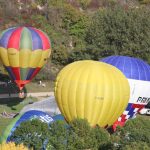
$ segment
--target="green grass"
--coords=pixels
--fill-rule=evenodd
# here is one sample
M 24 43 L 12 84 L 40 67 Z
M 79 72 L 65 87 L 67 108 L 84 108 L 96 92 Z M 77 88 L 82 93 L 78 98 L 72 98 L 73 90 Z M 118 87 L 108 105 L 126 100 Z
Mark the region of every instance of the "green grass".
M 25 87 L 27 91 L 27 93 L 31 93 L 34 92 L 32 93 L 41 92 L 50 92 L 54 90 L 54 82 L 52 81 L 43 81 L 43 82 L 46 86 L 47 87 L 43 87 L 38 84 L 38 82 L 31 82 L 25 86 Z
M 150 116 L 146 115 L 142 115 L 138 114 L 137 117 L 140 118 L 146 119 L 150 120 Z
M 20 112 L 21 109 L 30 102 L 32 101 L 33 102 L 38 100 L 36 98 L 28 97 L 30 98 L 26 98 L 23 100 L 19 98 L 8 98 L 0 99 L 0 113 L 4 112 L 4 111 L 8 113 L 16 113 Z M 44 84 L 46 84 L 46 87 L 39 86 L 38 82 L 30 82 L 30 83 L 26 85 L 25 90 L 28 93 L 35 92 L 48 92 L 53 91 L 54 87 L 54 82 L 50 81 L 43 81 Z M 15 84 L 9 84 L 9 86 L 0 85 L 0 94 L 16 93 L 20 92 L 19 91 Z M 1 137 L 2 133 L 6 127 L 11 121 L 13 119 L 8 118 L 4 118 L 0 117 L 0 135 Z
M 27 84 L 26 85 L 24 89 L 24 91 L 28 93 L 32 93 L 33 91 L 33 93 L 40 92 L 48 92 L 53 91 L 54 87 L 54 82 L 52 81 L 43 81 L 42 84 L 43 82 L 46 86 L 47 87 L 43 87 L 38 84 L 40 83 L 33 81 L 35 82 L 31 82 Z M 0 94 L 7 94 L 11 93 L 11 94 L 15 93 L 19 93 L 19 90 L 17 86 L 15 85 L 17 84 L 12 83 L 10 84 L 7 85 L 9 86 L 1 85 L 0 86 Z
M 0 99 L 0 113 L 4 112 L 4 111 L 8 113 L 16 113 L 20 112 L 20 110 L 26 105 L 30 103 L 28 102 L 34 102 L 38 100 L 35 98 L 25 98 L 24 100 L 17 98 L 9 98 L 11 99 L 7 98 L 8 99 L 4 98 L 6 99 Z M 0 117 L 0 135 L 1 137 L 2 133 L 6 127 L 11 121 L 13 119 L 9 118 L 4 118 Z
M 0 137 L 1 139 L 2 134 L 4 131 L 7 125 L 9 125 L 12 120 L 13 119 L 7 118 L 0 118 Z

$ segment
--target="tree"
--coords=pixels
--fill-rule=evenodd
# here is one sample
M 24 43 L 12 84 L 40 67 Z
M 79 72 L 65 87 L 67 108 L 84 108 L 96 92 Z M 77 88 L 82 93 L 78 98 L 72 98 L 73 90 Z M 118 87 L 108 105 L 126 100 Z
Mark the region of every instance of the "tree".
M 117 143 L 119 146 L 121 150 L 129 149 L 130 150 L 132 148 L 133 150 L 133 148 L 138 150 L 143 149 L 147 150 L 150 145 L 150 128 L 149 123 L 150 125 L 150 120 L 142 117 L 139 117 L 133 120 L 128 121 L 124 127 L 122 128 L 119 127 L 117 130 L 111 137 L 113 143 Z
M 88 120 L 82 119 L 75 119 L 75 120 L 71 122 L 69 131 L 69 135 L 70 135 L 68 139 L 68 149 L 99 149 L 103 147 L 107 147 L 110 140 L 109 135 L 109 133 L 104 129 L 97 126 L 95 127 L 91 127 L 87 121 Z
M 99 57 L 104 57 L 110 55 L 127 55 L 131 56 L 140 57 L 146 60 L 148 60 L 150 56 L 150 14 L 149 16 L 150 11 L 149 10 L 145 8 L 145 11 L 143 8 L 139 9 L 126 9 L 119 7 L 115 7 L 113 8 L 101 9 L 97 12 L 96 13 L 91 21 L 85 40 L 87 41 L 88 47 L 94 48 L 96 50 L 96 54 L 95 59 L 99 59 Z
M 90 4 L 92 0 L 77 0 L 81 6 L 83 8 L 81 9 L 86 9 L 87 7 L 88 5 L 89 7 L 89 3 Z
M 81 39 L 83 39 L 85 35 L 86 32 L 85 32 L 88 26 L 88 19 L 89 19 L 87 15 L 79 11 L 72 6 L 70 5 L 65 5 L 64 8 L 63 12 L 64 14 L 62 17 L 62 22 L 63 20 L 62 27 L 63 28 L 72 36 L 75 36 Z
M 49 136 L 49 141 L 47 146 L 47 150 L 53 150 L 51 149 L 58 150 L 56 149 L 62 150 L 66 149 L 67 145 L 66 140 L 67 142 L 67 126 L 66 122 L 62 121 L 57 121 L 55 122 L 51 124 L 50 123 Z
M 52 62 L 58 65 L 63 65 L 67 64 L 68 60 L 68 52 L 65 47 L 66 46 L 60 45 L 59 46 L 55 46 L 54 50 L 53 48 L 52 57 Z
M 106 150 L 129 150 L 134 149 L 139 150 L 143 149 L 144 150 L 148 150 L 150 146 L 150 120 L 142 117 L 139 117 L 136 119 L 128 121 L 124 127 L 123 128 L 119 127 L 115 133 L 110 135 L 107 131 L 106 129 L 101 128 L 97 126 L 95 127 L 91 127 L 87 121 L 88 120 L 81 119 L 77 119 L 73 120 L 70 124 L 68 124 L 64 121 L 59 121 L 53 122 L 48 128 L 47 124 L 41 122 L 37 120 L 34 120 L 22 123 L 15 131 L 13 134 L 12 139 L 17 144 L 18 144 L 22 143 L 30 148 L 33 147 L 33 149 L 40 149 L 45 146 L 47 150 L 64 149 L 69 150 L 81 149 Z
M 32 149 L 37 150 L 41 149 L 48 138 L 48 125 L 46 123 L 42 122 L 39 120 L 33 120 L 31 121 L 22 122 L 19 127 L 18 126 L 16 130 L 15 130 L 10 138 L 13 141 L 17 144 L 21 144 L 22 143 L 26 146 L 30 148 L 34 148 Z
M 97 149 L 100 147 L 104 147 L 104 145 L 108 147 L 107 143 L 110 140 L 108 132 L 104 129 L 98 127 L 92 128 L 94 127 L 90 127 L 89 123 L 86 120 L 82 119 L 76 119 L 73 121 L 68 125 L 65 123 L 61 121 L 57 122 L 54 122 L 54 123 L 50 125 L 50 130 L 49 134 L 50 136 L 48 144 L 47 149 L 64 149 L 68 150 L 81 149 Z
M 150 2 L 150 0 L 140 0 L 138 1 L 142 4 L 149 4 Z

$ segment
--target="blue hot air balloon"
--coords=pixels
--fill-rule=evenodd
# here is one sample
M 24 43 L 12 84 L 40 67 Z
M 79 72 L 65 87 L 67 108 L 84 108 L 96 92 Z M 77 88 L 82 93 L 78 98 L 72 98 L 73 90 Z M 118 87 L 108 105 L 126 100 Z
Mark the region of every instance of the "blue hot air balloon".
M 49 124 L 57 120 L 64 120 L 63 116 L 61 114 L 54 116 L 53 117 L 46 113 L 42 111 L 35 110 L 32 110 L 28 111 L 23 114 L 17 116 L 17 117 L 13 119 L 13 121 L 9 124 L 4 132 L 3 137 L 2 136 L 1 142 L 5 141 L 8 142 L 10 141 L 10 138 L 12 134 L 15 130 L 22 122 L 34 119 L 38 119 L 41 120 L 41 121 L 46 123 Z
M 145 107 L 150 100 L 150 67 L 147 63 L 142 60 L 138 58 L 129 57 L 125 56 L 109 56 L 99 61 L 101 61 L 110 64 L 121 70 L 128 80 L 130 85 L 130 97 L 129 102 L 126 109 L 123 113 L 114 124 L 113 127 L 115 131 L 116 127 L 116 126 L 121 125 L 119 126 L 124 126 L 125 122 L 129 119 L 131 118 L 135 118 L 136 114 L 143 108 Z
M 54 122 L 55 121 L 60 120 L 65 120 L 63 116 L 64 115 L 59 114 L 54 116 L 53 117 Z

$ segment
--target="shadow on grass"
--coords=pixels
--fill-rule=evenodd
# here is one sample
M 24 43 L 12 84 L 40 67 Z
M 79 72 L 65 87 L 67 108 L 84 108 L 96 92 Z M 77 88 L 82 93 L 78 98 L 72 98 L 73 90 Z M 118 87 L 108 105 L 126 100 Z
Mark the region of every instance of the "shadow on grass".
M 11 109 L 15 109 L 12 107 L 15 106 L 19 104 L 19 103 L 23 101 L 24 100 L 16 97 L 14 98 L 0 98 L 0 105 L 5 105 L 9 107 L 11 107 Z
M 16 109 L 14 108 L 13 107 L 14 106 L 18 104 L 24 100 L 26 98 L 27 94 L 27 89 L 24 87 L 22 91 L 23 91 L 24 95 L 23 98 L 20 98 L 19 95 L 20 92 L 18 87 L 17 87 L 16 83 L 15 83 L 12 81 L 10 79 L 8 75 L 5 75 L 0 73 L 0 105 L 5 105 L 9 107 L 12 107 L 12 108 L 12 110 Z M 2 94 L 6 94 L 7 98 L 2 98 L 1 94 L 2 96 Z M 12 96 L 16 95 L 15 96 L 15 97 Z

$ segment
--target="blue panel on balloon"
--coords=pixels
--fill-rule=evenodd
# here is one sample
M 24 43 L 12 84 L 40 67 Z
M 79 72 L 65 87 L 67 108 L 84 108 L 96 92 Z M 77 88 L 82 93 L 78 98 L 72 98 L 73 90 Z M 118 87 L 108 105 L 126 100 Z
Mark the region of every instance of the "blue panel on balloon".
M 17 121 L 11 130 L 11 132 L 8 137 L 7 140 L 8 143 L 10 141 L 10 137 L 11 135 L 15 130 L 22 122 L 34 119 L 38 119 L 41 120 L 41 121 L 46 123 L 49 124 L 55 120 L 51 117 L 51 116 L 44 112 L 35 110 L 30 110 L 32 111 L 28 111 L 23 114 Z
M 114 66 L 123 72 L 123 73 L 127 78 L 131 79 L 147 81 L 150 81 L 150 67 L 147 63 L 140 59 L 126 56 L 111 56 L 107 57 L 101 60 L 100 61 L 110 64 Z
M 64 120 L 64 117 L 60 114 L 58 115 L 53 116 L 53 120 L 55 121 L 60 120 Z

